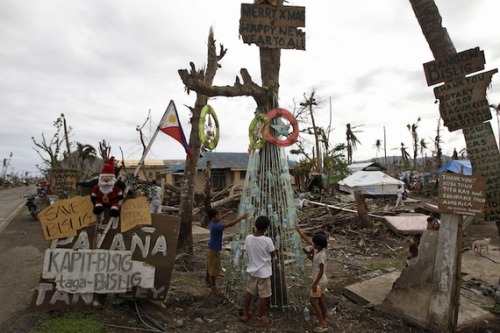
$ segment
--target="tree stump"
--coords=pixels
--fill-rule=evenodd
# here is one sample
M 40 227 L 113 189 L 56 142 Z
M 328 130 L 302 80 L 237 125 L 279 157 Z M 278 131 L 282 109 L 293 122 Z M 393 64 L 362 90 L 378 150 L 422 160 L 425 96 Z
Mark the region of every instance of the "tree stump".
M 358 214 L 359 219 L 360 218 L 362 226 L 365 228 L 373 228 L 374 226 L 373 222 L 368 213 L 368 209 L 364 199 L 364 197 L 361 191 L 357 189 L 354 193 L 355 200 Z

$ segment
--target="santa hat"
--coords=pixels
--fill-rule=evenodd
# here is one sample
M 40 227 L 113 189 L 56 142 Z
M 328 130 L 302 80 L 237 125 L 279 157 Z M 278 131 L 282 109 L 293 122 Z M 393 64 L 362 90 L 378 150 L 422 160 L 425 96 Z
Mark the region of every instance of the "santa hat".
M 114 162 L 115 158 L 112 156 L 107 160 L 102 169 L 100 175 L 107 175 L 114 176 Z

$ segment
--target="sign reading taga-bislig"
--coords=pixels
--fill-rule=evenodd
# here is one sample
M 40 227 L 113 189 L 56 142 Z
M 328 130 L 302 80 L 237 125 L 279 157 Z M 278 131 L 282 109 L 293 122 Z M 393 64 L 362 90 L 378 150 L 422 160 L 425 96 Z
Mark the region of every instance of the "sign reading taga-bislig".
M 305 32 L 297 27 L 305 27 L 305 7 L 289 6 L 280 6 L 253 4 L 241 4 L 241 13 L 239 31 L 244 43 L 249 44 L 254 44 L 260 47 L 267 48 L 292 49 L 305 50 Z
M 484 210 L 486 198 L 485 190 L 486 180 L 484 177 L 478 177 L 449 173 L 441 173 L 439 177 L 438 208 L 441 213 L 459 215 L 473 216 L 482 218 L 484 215 Z

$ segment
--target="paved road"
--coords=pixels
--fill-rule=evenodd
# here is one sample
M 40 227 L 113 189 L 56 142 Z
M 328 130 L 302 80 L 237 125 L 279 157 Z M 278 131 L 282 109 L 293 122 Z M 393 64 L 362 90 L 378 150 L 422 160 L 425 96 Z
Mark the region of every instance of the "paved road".
M 27 195 L 34 193 L 35 189 L 35 185 L 31 185 L 28 187 L 19 187 L 10 189 L 0 190 L 0 233 L 11 221 L 23 208 L 25 204 Z
M 42 237 L 39 223 L 32 219 L 25 204 L 24 195 L 29 194 L 25 187 L 18 188 L 0 191 L 0 301 L 0 332 L 26 332 L 22 325 L 28 325 L 33 311 L 26 310 L 34 293 L 34 289 L 38 283 L 43 262 L 43 255 L 48 243 Z M 28 189 L 33 192 L 36 188 L 32 186 Z

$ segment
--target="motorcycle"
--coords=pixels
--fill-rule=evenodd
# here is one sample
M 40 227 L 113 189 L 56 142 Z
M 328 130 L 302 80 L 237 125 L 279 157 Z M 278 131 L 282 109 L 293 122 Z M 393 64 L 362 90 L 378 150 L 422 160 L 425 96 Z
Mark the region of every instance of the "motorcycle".
M 33 195 L 28 196 L 25 206 L 26 205 L 28 208 L 29 212 L 34 221 L 38 220 L 37 213 L 39 212 L 37 211 L 36 196 L 34 195 Z

